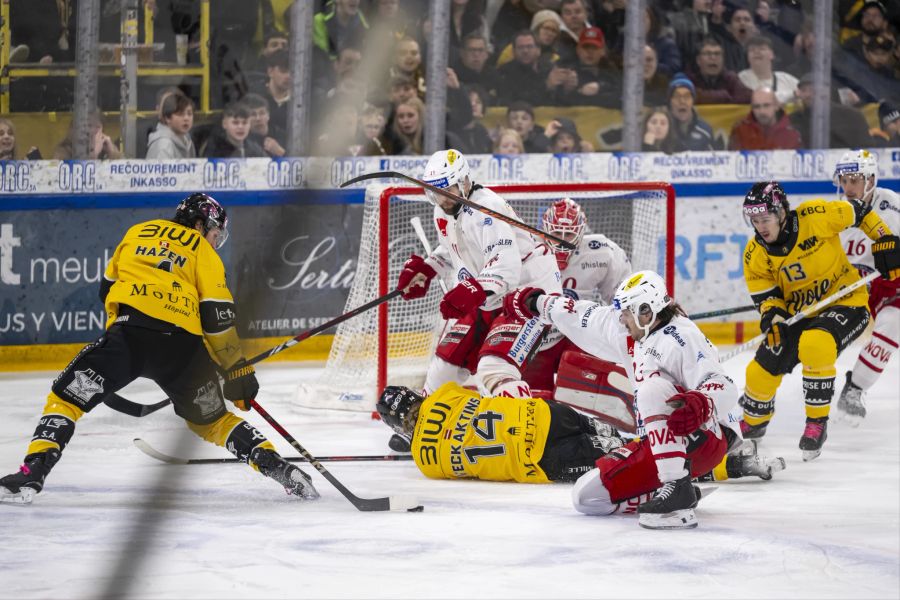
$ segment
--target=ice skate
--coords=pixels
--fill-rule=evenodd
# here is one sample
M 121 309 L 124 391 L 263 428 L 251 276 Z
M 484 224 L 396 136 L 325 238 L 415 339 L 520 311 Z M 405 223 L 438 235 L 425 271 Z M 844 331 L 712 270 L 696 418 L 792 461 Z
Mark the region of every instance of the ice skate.
M 864 402 L 865 397 L 865 393 L 863 389 L 852 382 L 852 371 L 846 372 L 846 380 L 837 403 L 837 408 L 841 416 L 843 421 L 847 422 L 851 427 L 858 427 L 866 415 L 866 410 Z
M 799 447 L 802 451 L 802 457 L 805 462 L 810 461 L 818 457 L 821 453 L 822 447 L 827 438 L 827 427 L 828 417 L 815 419 L 811 418 L 807 418 L 804 432 L 799 443 Z
M 693 509 L 697 506 L 698 498 L 689 474 L 680 479 L 664 483 L 656 492 L 653 498 L 638 507 L 639 519 L 639 525 L 648 529 L 677 529 L 697 527 L 698 523 Z
M 320 498 L 319 494 L 313 485 L 310 477 L 300 469 L 284 460 L 279 454 L 271 450 L 257 447 L 252 451 L 250 461 L 258 466 L 261 473 L 283 485 L 287 493 L 297 496 L 305 500 L 314 500 Z
M 765 434 L 769 422 L 767 421 L 756 425 L 752 425 L 743 420 L 740 423 L 741 432 L 744 439 L 747 440 L 752 439 L 757 440 L 762 438 Z
M 758 454 L 758 440 L 751 439 L 745 441 L 734 454 L 728 456 L 726 462 L 726 470 L 729 480 L 749 476 L 756 476 L 766 481 L 771 480 L 774 473 L 785 469 L 787 465 L 783 457 L 766 458 Z
M 0 478 L 0 502 L 16 504 L 30 504 L 34 496 L 42 490 L 45 477 L 59 459 L 60 455 L 59 451 L 50 450 L 45 452 L 37 453 L 26 456 L 23 464 L 17 472 Z

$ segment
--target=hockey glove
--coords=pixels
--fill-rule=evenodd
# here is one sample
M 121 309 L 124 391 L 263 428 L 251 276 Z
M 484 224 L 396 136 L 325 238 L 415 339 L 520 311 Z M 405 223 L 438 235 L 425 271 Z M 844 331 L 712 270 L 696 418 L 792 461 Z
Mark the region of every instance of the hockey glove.
M 430 282 L 437 274 L 435 270 L 420 256 L 413 254 L 406 262 L 399 276 L 397 288 L 403 290 L 401 297 L 405 300 L 420 298 L 425 296 L 429 288 Z
M 223 388 L 223 393 L 226 399 L 234 403 L 236 407 L 243 411 L 248 411 L 250 408 L 250 401 L 254 399 L 258 393 L 259 387 L 254 368 L 242 359 L 237 362 L 227 371 Z
M 676 408 L 669 416 L 667 421 L 669 429 L 674 435 L 685 436 L 691 434 L 702 426 L 712 416 L 712 400 L 706 395 L 696 390 L 693 390 L 677 394 L 666 400 L 667 405 Z
M 439 307 L 441 315 L 445 319 L 459 319 L 475 310 L 486 300 L 487 296 L 480 284 L 474 279 L 467 279 L 462 281 L 449 291 L 443 298 Z
M 776 306 L 765 311 L 762 315 L 760 321 L 760 331 L 766 334 L 766 345 L 771 348 L 781 345 L 782 341 L 787 329 L 785 321 L 792 316 L 784 309 Z
M 875 266 L 881 275 L 886 280 L 895 280 L 900 278 L 900 238 L 895 235 L 881 237 L 872 244 L 872 252 Z
M 539 314 L 536 305 L 538 297 L 545 293 L 543 289 L 532 287 L 525 287 L 517 289 L 513 292 L 506 295 L 503 301 L 503 309 L 507 317 L 520 319 L 526 322 Z

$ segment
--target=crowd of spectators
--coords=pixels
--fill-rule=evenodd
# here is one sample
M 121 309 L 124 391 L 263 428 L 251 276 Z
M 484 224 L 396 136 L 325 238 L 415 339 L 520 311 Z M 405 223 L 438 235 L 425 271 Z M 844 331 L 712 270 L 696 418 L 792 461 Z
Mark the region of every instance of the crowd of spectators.
M 809 147 L 812 102 L 811 53 L 817 43 L 811 26 L 814 0 L 648 0 L 643 14 L 644 102 L 643 149 L 666 152 L 725 149 L 752 150 Z M 449 66 L 447 70 L 447 143 L 467 153 L 572 152 L 593 150 L 595 140 L 585 139 L 574 120 L 561 116 L 536 124 L 535 107 L 592 107 L 617 110 L 622 107 L 625 0 L 451 0 Z M 428 16 L 428 0 L 315 0 L 311 93 L 313 154 L 422 154 L 424 138 L 427 57 L 432 26 Z M 286 152 L 291 83 L 288 10 L 293 0 L 217 0 L 212 7 L 210 53 L 214 115 L 195 124 L 198 90 L 187 82 L 156 94 L 155 117 L 139 129 L 139 156 L 155 158 L 284 156 Z M 897 144 L 900 59 L 896 38 L 900 20 L 900 0 L 837 0 L 835 6 L 832 64 L 831 145 L 852 147 Z M 33 0 L 11 3 L 12 61 L 43 63 L 73 60 L 75 1 Z M 187 0 L 143 0 L 156 14 L 155 38 L 168 41 L 179 35 L 189 36 L 192 62 L 199 57 L 199 8 Z M 696 105 L 743 105 L 748 110 L 727 135 L 717 134 L 698 112 Z M 0 119 L 0 157 L 15 155 L 13 123 Z M 113 158 L 119 151 L 99 127 L 91 155 Z M 118 20 L 118 0 L 102 0 L 101 36 Z M 490 107 L 506 108 L 506 122 L 490 130 L 482 120 Z M 879 102 L 880 129 L 870 129 L 860 108 Z M 72 152 L 69 135 L 54 155 Z M 49 95 L 29 97 L 40 104 L 60 100 Z

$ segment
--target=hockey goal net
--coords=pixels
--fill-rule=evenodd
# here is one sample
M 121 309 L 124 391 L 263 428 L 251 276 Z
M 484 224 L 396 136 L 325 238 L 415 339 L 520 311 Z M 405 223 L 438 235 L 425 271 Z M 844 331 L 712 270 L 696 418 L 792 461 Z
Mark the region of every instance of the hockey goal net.
M 438 308 L 443 293 L 438 281 L 433 281 L 425 298 L 408 301 L 397 298 L 341 324 L 337 330 L 323 374 L 318 380 L 300 384 L 296 401 L 300 406 L 372 412 L 380 392 L 387 385 L 404 385 L 418 390 L 423 385 L 426 369 L 444 327 Z M 508 201 L 523 222 L 540 229 L 542 214 L 551 203 L 563 197 L 570 197 L 581 205 L 587 217 L 589 232 L 603 234 L 622 247 L 630 258 L 634 270 L 654 270 L 664 275 L 671 294 L 674 289 L 674 253 L 675 193 L 670 184 L 659 182 L 633 183 L 570 183 L 499 185 L 489 187 Z M 414 187 L 369 186 L 366 192 L 357 270 L 344 311 L 349 310 L 386 294 L 393 289 L 404 263 L 412 253 L 425 255 L 425 251 L 411 224 L 412 217 L 419 217 L 432 248 L 437 246 L 437 232 L 433 222 L 433 206 L 426 200 L 422 189 Z M 457 282 L 445 281 L 448 288 Z

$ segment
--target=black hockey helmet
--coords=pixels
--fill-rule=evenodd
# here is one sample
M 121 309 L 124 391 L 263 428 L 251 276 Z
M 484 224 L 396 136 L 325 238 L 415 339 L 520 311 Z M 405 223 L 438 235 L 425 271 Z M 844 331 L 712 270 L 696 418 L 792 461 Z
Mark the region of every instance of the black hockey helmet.
M 751 217 L 769 214 L 775 214 L 780 220 L 782 214 L 786 214 L 790 208 L 786 193 L 780 184 L 775 181 L 755 183 L 746 195 L 743 204 L 744 221 L 752 227 Z
M 382 420 L 397 433 L 408 436 L 412 435 L 414 429 L 419 407 L 424 399 L 423 396 L 405 387 L 399 386 L 387 386 L 382 393 L 377 403 L 376 408 Z
M 216 249 L 222 248 L 229 235 L 227 228 L 228 220 L 226 211 L 222 205 L 208 194 L 198 192 L 192 194 L 181 201 L 177 207 L 173 221 L 192 229 L 199 220 L 204 226 L 204 235 L 208 234 L 211 229 L 219 229 L 220 233 L 216 245 Z

